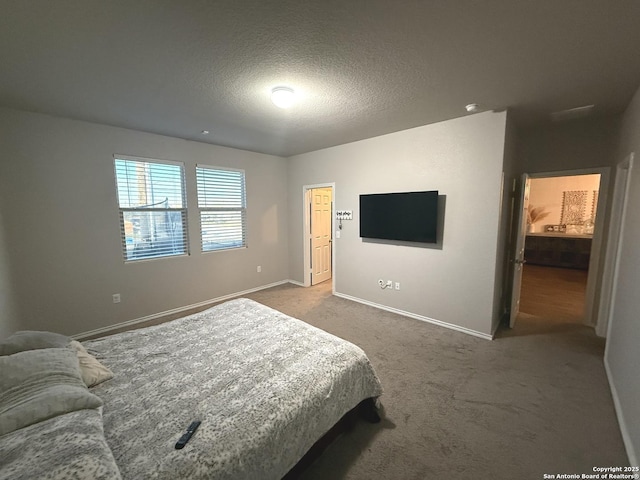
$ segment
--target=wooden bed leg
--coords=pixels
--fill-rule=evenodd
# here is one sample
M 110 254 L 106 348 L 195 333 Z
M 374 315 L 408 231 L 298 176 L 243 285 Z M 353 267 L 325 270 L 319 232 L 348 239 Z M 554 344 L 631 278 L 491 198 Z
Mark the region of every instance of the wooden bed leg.
M 360 403 L 359 407 L 359 411 L 361 418 L 370 423 L 380 423 L 381 419 L 378 413 L 378 410 L 375 404 L 375 400 L 372 398 L 367 398 Z

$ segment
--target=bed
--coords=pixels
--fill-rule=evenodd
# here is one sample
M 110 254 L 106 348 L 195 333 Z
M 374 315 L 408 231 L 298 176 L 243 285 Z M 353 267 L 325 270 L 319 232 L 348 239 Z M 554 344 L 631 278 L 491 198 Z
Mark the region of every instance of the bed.
M 84 343 L 88 350 L 114 372 L 114 378 L 90 390 L 104 402 L 103 411 L 104 434 L 123 479 L 153 478 L 158 479 L 279 479 L 286 475 L 317 441 L 348 412 L 365 400 L 378 398 L 382 393 L 381 385 L 365 353 L 357 346 L 254 301 L 242 298 L 230 301 L 199 313 L 160 325 L 118 334 Z M 200 427 L 182 450 L 174 449 L 176 442 L 193 420 L 201 421 Z

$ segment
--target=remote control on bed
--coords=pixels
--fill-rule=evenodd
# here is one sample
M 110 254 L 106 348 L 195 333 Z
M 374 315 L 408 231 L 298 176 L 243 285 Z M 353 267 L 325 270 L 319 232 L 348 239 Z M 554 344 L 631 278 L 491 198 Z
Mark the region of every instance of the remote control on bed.
M 193 421 L 189 426 L 185 434 L 181 436 L 175 446 L 175 449 L 182 449 L 190 439 L 197 429 L 201 423 L 200 421 Z

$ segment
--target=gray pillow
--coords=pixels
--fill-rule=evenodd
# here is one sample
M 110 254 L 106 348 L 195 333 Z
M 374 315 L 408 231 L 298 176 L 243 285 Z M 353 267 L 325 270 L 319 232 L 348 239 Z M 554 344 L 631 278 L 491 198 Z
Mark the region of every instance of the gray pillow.
M 68 348 L 52 348 L 23 351 L 12 355 L 0 357 L 0 436 L 32 424 L 66 413 L 83 409 L 96 408 L 102 405 L 102 400 L 90 392 L 82 380 L 75 350 Z
M 38 331 L 18 331 L 6 339 L 0 342 L 0 356 L 10 355 L 24 351 L 47 348 L 63 348 L 69 345 L 71 338 L 54 332 Z

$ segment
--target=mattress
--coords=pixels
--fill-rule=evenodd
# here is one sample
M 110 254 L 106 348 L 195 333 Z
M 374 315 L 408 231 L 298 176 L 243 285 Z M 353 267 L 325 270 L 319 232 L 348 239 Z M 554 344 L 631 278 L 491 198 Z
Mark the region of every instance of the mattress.
M 104 402 L 104 432 L 123 479 L 153 478 L 158 479 L 280 479 L 289 471 L 315 442 L 345 414 L 363 400 L 383 394 L 380 382 L 365 353 L 353 344 L 249 299 L 237 299 L 214 307 L 208 310 L 160 325 L 123 333 L 84 343 L 89 350 L 115 373 L 114 378 L 92 389 Z M 173 448 L 191 422 L 197 420 L 203 422 L 183 450 Z

